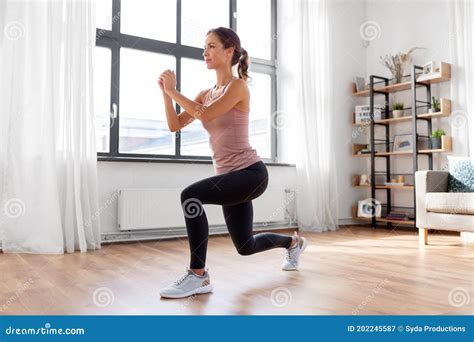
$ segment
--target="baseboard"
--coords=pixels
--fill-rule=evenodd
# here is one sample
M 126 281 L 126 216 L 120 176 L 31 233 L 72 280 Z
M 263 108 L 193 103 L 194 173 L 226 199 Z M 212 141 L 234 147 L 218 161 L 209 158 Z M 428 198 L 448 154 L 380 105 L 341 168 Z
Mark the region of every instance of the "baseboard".
M 342 218 L 338 219 L 338 226 L 353 225 L 367 225 L 367 222 L 363 222 L 359 220 L 358 221 L 351 218 Z
M 186 227 L 180 227 L 178 228 L 173 228 L 156 230 L 148 230 L 128 232 L 113 232 L 101 233 L 101 243 L 127 242 L 151 240 L 158 240 L 182 237 L 187 237 Z M 274 230 L 295 229 L 299 228 L 295 221 L 290 223 L 286 222 L 260 223 L 254 223 L 254 231 Z M 209 235 L 228 234 L 227 226 L 209 226 Z M 338 220 L 338 226 L 351 225 L 363 225 L 365 223 L 348 218 Z M 2 242 L 0 239 L 0 250 L 2 250 Z
M 186 227 L 180 227 L 174 228 L 165 229 L 122 232 L 117 232 L 101 233 L 101 243 L 127 242 L 151 240 L 160 240 L 173 238 L 186 237 L 187 235 Z M 286 222 L 260 223 L 254 223 L 253 230 L 256 231 L 275 230 L 296 229 L 299 227 L 294 223 L 290 223 Z M 228 234 L 227 226 L 223 225 L 217 226 L 209 226 L 209 235 L 213 235 Z

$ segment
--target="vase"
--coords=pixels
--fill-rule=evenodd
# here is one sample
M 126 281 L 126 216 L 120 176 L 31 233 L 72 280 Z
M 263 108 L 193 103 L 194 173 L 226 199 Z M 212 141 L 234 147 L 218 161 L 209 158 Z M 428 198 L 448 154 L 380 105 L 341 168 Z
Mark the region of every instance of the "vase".
M 397 70 L 391 75 L 393 75 L 392 84 L 394 84 L 401 83 L 402 81 L 403 74 L 402 70 Z
M 431 147 L 431 149 L 441 149 L 441 137 L 430 137 Z
M 399 118 L 403 116 L 404 110 L 393 110 L 393 118 Z

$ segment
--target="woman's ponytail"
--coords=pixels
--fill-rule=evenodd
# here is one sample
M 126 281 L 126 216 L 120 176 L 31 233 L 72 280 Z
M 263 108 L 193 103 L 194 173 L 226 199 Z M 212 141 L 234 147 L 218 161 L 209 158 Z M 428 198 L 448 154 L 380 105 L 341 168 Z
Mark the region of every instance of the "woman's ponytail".
M 241 51 L 241 53 L 238 62 L 238 72 L 239 78 L 244 79 L 246 82 L 249 77 L 248 72 L 248 54 L 246 50 L 242 48 Z

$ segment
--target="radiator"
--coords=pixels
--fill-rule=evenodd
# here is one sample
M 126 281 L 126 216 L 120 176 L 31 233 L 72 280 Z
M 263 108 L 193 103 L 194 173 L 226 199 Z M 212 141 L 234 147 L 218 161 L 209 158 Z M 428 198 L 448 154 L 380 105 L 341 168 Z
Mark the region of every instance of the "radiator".
M 175 188 L 167 189 L 160 188 L 158 189 L 123 189 L 119 190 L 118 203 L 118 226 L 119 230 L 161 229 L 167 229 L 177 227 L 185 227 L 184 214 L 181 206 L 180 197 L 182 189 Z M 288 202 L 288 193 L 283 189 L 267 189 L 261 196 L 252 201 L 254 210 L 254 222 L 257 223 L 269 224 L 273 222 L 280 222 L 289 221 L 287 212 Z M 210 225 L 226 225 L 222 211 L 222 207 L 218 205 L 203 205 Z

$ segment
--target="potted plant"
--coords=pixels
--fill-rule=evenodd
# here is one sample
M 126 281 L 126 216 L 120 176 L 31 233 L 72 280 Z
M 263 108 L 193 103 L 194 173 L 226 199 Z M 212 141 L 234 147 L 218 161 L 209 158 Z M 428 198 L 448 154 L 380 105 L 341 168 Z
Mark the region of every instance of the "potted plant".
M 436 98 L 435 96 L 432 96 L 432 100 L 431 107 L 429 110 L 429 113 L 440 112 L 440 103 Z
M 430 137 L 431 147 L 431 149 L 441 149 L 441 137 L 446 134 L 445 133 L 444 130 L 440 129 L 438 129 L 432 133 Z
M 404 104 L 400 102 L 395 102 L 393 105 L 393 117 L 395 118 L 399 118 L 403 116 L 404 110 Z

